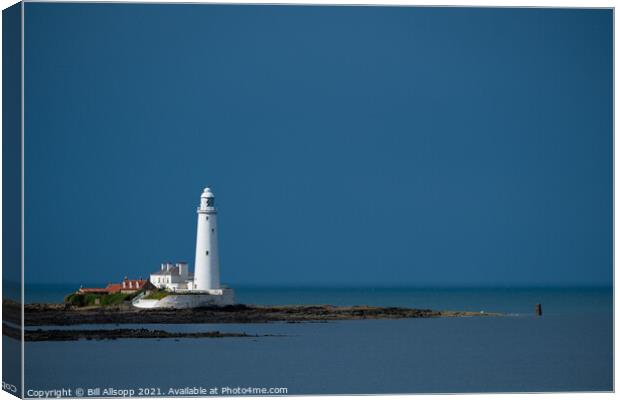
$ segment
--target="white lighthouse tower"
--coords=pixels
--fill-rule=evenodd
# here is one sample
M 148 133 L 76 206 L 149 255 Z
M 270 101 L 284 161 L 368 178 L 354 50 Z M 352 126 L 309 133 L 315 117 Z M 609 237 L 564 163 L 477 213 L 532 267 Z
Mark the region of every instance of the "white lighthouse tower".
M 150 280 L 151 284 L 160 290 L 166 290 L 169 294 L 160 299 L 149 298 L 144 295 L 139 295 L 132 300 L 133 306 L 139 308 L 188 308 L 231 305 L 236 304 L 234 290 L 220 284 L 217 214 L 215 206 L 215 196 L 207 186 L 200 197 L 200 205 L 197 210 L 198 219 L 197 226 L 195 263 L 193 277 L 188 273 L 187 263 L 181 262 L 174 264 L 169 262 L 161 265 L 161 269 L 151 274 Z
M 207 186 L 204 190 L 200 198 L 200 206 L 197 210 L 198 218 L 197 226 L 196 249 L 194 279 L 194 290 L 205 291 L 217 290 L 220 289 L 220 275 L 219 262 L 218 243 L 217 212 L 215 206 L 215 197 L 211 190 Z

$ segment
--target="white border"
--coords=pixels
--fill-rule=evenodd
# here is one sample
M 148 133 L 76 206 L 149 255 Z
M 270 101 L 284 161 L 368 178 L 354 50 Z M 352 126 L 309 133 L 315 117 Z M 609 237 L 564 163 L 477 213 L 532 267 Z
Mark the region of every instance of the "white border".
M 616 1 L 592 0 L 588 1 L 580 0 L 522 0 L 518 2 L 511 0 L 452 0 L 448 2 L 444 0 L 424 0 L 423 2 L 396 0 L 340 0 L 336 1 L 322 0 L 309 1 L 299 0 L 290 0 L 284 1 L 272 0 L 268 2 L 259 0 L 196 1 L 152 0 L 148 1 L 134 0 L 125 2 L 121 1 L 98 1 L 88 0 L 78 1 L 68 0 L 59 2 L 92 3 L 151 3 L 174 4 L 280 4 L 297 5 L 394 6 L 460 7 L 526 7 L 530 8 L 549 7 L 576 8 L 616 8 Z M 378 395 L 377 398 L 388 399 L 398 398 L 427 400 L 442 398 L 473 398 L 473 396 L 483 396 L 489 399 L 513 399 L 517 398 L 534 399 L 606 399 L 616 397 L 613 393 L 572 393 L 563 393 L 525 394 L 521 393 L 509 394 L 483 394 L 433 395 Z M 21 148 L 22 152 L 21 179 L 21 197 L 22 201 L 21 222 L 22 233 L 21 238 L 22 250 L 22 304 L 25 298 L 24 285 L 24 207 L 24 134 L 24 26 L 25 22 L 24 13 L 24 4 L 22 1 L 22 25 L 21 39 L 22 43 L 21 114 Z M 615 126 L 615 113 L 619 110 L 615 99 L 615 92 L 617 67 L 615 47 L 618 42 L 618 35 L 615 29 L 615 15 L 614 17 L 614 117 L 613 121 L 614 133 L 613 148 L 616 155 Z M 617 199 L 615 195 L 615 178 L 617 174 L 616 165 L 614 156 L 614 288 L 617 284 L 615 270 L 616 253 L 615 248 L 617 241 L 615 233 Z M 290 398 L 317 399 L 328 397 L 343 399 L 357 399 L 361 396 L 286 396 Z M 3 10 L 17 2 L 10 0 L 0 0 L 0 4 Z M 0 390 L 0 400 L 7 400 L 16 398 L 5 392 Z M 615 314 L 614 317 L 614 360 L 616 351 L 615 344 L 619 336 L 615 329 Z M 614 384 L 618 383 L 620 375 L 614 363 Z M 24 376 L 25 368 L 22 361 L 22 394 L 25 386 Z M 614 310 L 618 309 L 618 300 L 614 291 Z M 247 397 L 251 399 L 275 399 L 278 397 Z M 55 2 L 44 0 L 24 0 L 28 2 Z M 22 331 L 22 360 L 24 356 L 24 344 Z M 1 39 L 1 17 L 0 19 L 0 41 Z M 1 67 L 1 52 L 0 54 L 0 71 Z M 23 323 L 23 308 L 22 310 L 22 325 Z

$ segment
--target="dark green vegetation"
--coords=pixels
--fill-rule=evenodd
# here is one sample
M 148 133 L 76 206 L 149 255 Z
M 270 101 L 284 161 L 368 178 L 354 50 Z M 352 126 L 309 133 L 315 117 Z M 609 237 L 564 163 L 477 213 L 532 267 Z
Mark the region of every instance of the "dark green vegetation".
M 160 300 L 164 298 L 169 295 L 169 292 L 168 292 L 164 290 L 154 290 L 144 297 L 144 299 L 155 300 Z

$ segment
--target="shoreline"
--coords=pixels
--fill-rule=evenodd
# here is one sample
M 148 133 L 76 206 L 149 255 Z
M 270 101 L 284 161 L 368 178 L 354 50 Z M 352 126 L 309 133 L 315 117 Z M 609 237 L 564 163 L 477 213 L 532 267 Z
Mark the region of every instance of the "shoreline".
M 88 307 L 78 308 L 62 304 L 40 304 L 25 304 L 24 309 L 24 326 L 32 326 L 98 324 L 189 324 L 212 323 L 258 323 L 281 322 L 319 322 L 345 320 L 423 318 L 458 317 L 498 317 L 504 314 L 496 313 L 461 311 L 436 311 L 428 309 L 420 309 L 396 307 L 355 306 L 309 305 L 260 306 L 254 305 L 241 305 L 184 309 L 137 309 L 128 305 L 104 307 Z M 21 304 L 8 300 L 3 300 L 3 317 L 5 321 L 21 325 Z
M 229 337 L 244 338 L 254 338 L 268 336 L 278 336 L 276 335 L 262 335 L 242 333 L 213 331 L 203 332 L 170 332 L 161 330 L 137 329 L 126 329 L 121 328 L 115 329 L 76 330 L 40 329 L 33 330 L 31 329 L 24 329 L 24 341 L 29 342 L 52 341 L 104 340 L 129 339 L 175 339 L 188 338 L 192 339 L 205 338 L 225 338 Z M 21 340 L 21 330 L 7 325 L 3 323 L 2 330 L 3 335 L 14 339 Z

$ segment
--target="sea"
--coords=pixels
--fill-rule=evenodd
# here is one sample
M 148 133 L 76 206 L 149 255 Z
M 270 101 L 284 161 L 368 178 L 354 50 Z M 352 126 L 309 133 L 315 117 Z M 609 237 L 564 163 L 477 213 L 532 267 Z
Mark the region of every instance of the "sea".
M 315 394 L 361 394 L 613 391 L 613 290 L 605 287 L 530 288 L 263 288 L 236 287 L 237 301 L 246 304 L 280 305 L 289 304 L 371 305 L 504 313 L 502 317 L 475 317 L 256 324 L 139 324 L 122 326 L 187 332 L 204 331 L 241 332 L 266 336 L 235 338 L 171 339 L 133 339 L 67 342 L 28 342 L 25 346 L 25 389 L 33 392 L 66 388 L 104 395 L 134 395 L 167 396 L 205 390 L 213 395 L 263 393 L 296 395 Z M 60 302 L 73 288 L 48 285 L 26 287 L 26 302 Z M 59 328 L 64 329 L 119 328 L 115 325 L 86 325 Z M 542 304 L 543 317 L 534 316 L 535 304 Z

